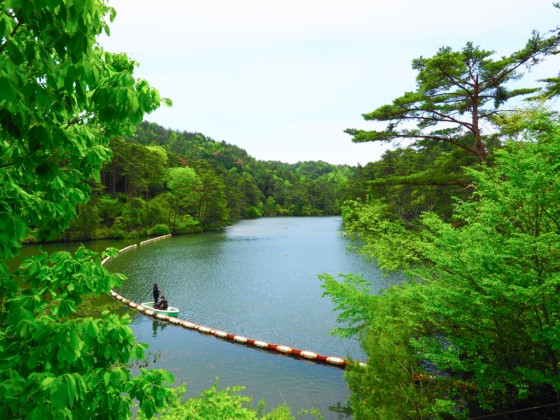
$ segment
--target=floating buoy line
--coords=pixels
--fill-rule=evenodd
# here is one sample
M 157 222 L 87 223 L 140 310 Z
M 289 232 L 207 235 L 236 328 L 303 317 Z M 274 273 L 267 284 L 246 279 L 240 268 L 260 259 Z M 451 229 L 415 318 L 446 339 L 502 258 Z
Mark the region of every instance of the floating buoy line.
M 304 359 L 310 361 L 324 363 L 338 367 L 343 368 L 351 363 L 347 359 L 334 356 L 324 356 L 312 351 L 295 349 L 294 347 L 278 344 L 273 344 L 260 340 L 253 339 L 204 326 L 198 325 L 189 321 L 155 312 L 141 305 L 126 298 L 111 290 L 110 296 L 131 308 L 135 309 L 147 316 L 179 326 L 205 334 L 212 335 L 218 338 L 227 340 L 259 349 L 265 350 Z M 141 246 L 173 236 L 169 234 L 144 241 L 139 244 Z M 137 248 L 138 245 L 134 244 L 118 250 L 120 253 Z M 107 257 L 101 262 L 104 266 L 111 258 Z M 365 363 L 357 362 L 360 366 L 367 366 Z

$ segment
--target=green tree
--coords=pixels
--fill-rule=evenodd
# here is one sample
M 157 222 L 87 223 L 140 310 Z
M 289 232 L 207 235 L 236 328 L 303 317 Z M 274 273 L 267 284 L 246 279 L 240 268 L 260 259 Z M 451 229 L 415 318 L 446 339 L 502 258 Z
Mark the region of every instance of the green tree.
M 148 201 L 150 194 L 154 196 L 162 192 L 165 179 L 168 169 L 168 155 L 165 149 L 160 146 L 147 146 L 146 149 L 147 153 L 143 162 L 144 168 L 144 177 L 147 181 L 146 201 Z
M 399 344 L 406 347 L 406 352 L 397 358 L 396 369 L 412 354 L 416 360 L 415 368 L 422 374 L 423 367 L 430 366 L 432 375 L 426 382 L 433 384 L 424 406 L 426 410 L 450 409 L 442 401 L 454 395 L 455 414 L 465 410 L 464 400 L 476 411 L 475 402 L 485 410 L 513 409 L 558 402 L 560 398 L 559 358 L 560 304 L 558 297 L 560 280 L 560 126 L 543 115 L 526 122 L 524 142 L 511 142 L 496 152 L 495 165 L 467 170 L 473 181 L 475 201 L 458 201 L 454 220 L 446 222 L 433 213 L 425 213 L 422 219 L 423 230 L 418 236 L 395 226 L 390 235 L 387 225 L 384 239 L 371 249 L 376 255 L 384 255 L 386 262 L 394 251 L 402 264 L 409 267 L 410 281 L 390 289 L 381 296 L 368 295 L 366 286 L 348 280 L 340 284 L 328 276 L 325 281 L 326 292 L 335 299 L 343 318 L 352 322 L 353 328 L 347 333 L 359 333 L 372 360 L 368 364 L 374 381 L 377 357 L 373 351 L 383 336 L 404 337 Z M 360 222 L 379 230 L 377 220 L 361 217 Z M 406 386 L 402 380 L 392 380 L 387 387 Z M 378 410 L 377 402 L 368 398 L 372 410 Z M 368 392 L 363 385 L 358 392 Z M 398 378 L 394 369 L 392 377 Z
M 408 92 L 394 100 L 392 104 L 382 106 L 362 116 L 369 121 L 389 122 L 386 129 L 381 131 L 368 131 L 347 128 L 346 133 L 353 135 L 353 142 L 390 141 L 397 139 L 412 139 L 418 145 L 427 140 L 449 143 L 466 151 L 482 161 L 486 160 L 492 140 L 492 132 L 483 132 L 483 123 L 499 112 L 499 107 L 510 99 L 534 93 L 537 89 L 524 88 L 508 90 L 508 82 L 521 78 L 520 68 L 529 68 L 557 48 L 559 41 L 556 37 L 544 39 L 535 33 L 524 48 L 508 56 L 497 59 L 492 58 L 493 52 L 480 49 L 469 42 L 461 51 L 454 51 L 449 47 L 442 47 L 435 56 L 428 58 L 421 57 L 412 61 L 412 68 L 418 72 L 416 79 L 418 89 L 414 92 Z M 408 122 L 417 124 L 412 129 Z M 400 123 L 405 125 L 399 128 Z
M 470 194 L 469 177 L 463 172 L 463 167 L 473 165 L 475 159 L 463 150 L 444 143 L 432 141 L 426 143 L 420 147 L 399 148 L 385 152 L 379 161 L 368 163 L 356 177 L 354 182 L 364 191 L 357 193 L 363 203 L 383 210 L 383 216 L 388 217 L 394 220 L 400 219 L 410 226 L 415 225 L 421 213 L 427 211 L 433 211 L 444 217 L 449 218 L 453 212 L 453 197 L 466 197 Z
M 251 398 L 239 394 L 244 388 L 239 386 L 217 390 L 217 379 L 212 388 L 204 391 L 197 397 L 188 400 L 183 402 L 177 402 L 167 410 L 167 412 L 159 417 L 163 420 L 180 420 L 184 419 L 201 420 L 212 419 L 277 420 L 294 420 L 297 418 L 292 415 L 292 410 L 285 404 L 280 405 L 273 409 L 268 413 L 264 415 L 265 403 L 260 401 L 257 409 L 251 408 Z M 318 419 L 322 419 L 322 416 L 314 410 L 302 410 L 304 414 L 309 414 Z
M 194 208 L 196 197 L 195 191 L 197 174 L 194 169 L 186 167 L 169 168 L 167 185 L 170 192 L 169 199 L 173 213 L 173 219 L 170 226 L 175 226 L 176 218 L 177 215 L 187 215 L 190 209 Z
M 202 226 L 212 229 L 226 226 L 230 221 L 224 182 L 218 174 L 208 164 L 203 161 L 198 161 L 195 169 L 197 176 L 194 190 L 196 201 L 194 212 L 195 216 L 199 221 Z
M 151 417 L 174 393 L 163 384 L 173 380 L 167 372 L 142 370 L 135 378 L 126 366 L 132 360 L 143 357 L 144 346 L 137 344 L 127 324 L 130 319 L 105 313 L 98 319 L 72 317 L 84 296 L 105 293 L 122 282 L 122 276 L 109 274 L 100 264 L 102 256 L 80 247 L 73 257 L 70 253 L 41 254 L 24 261 L 15 273 L 8 272 L 7 261 L 16 256 L 26 234 L 34 228 L 38 239 L 52 238 L 68 227 L 79 204 L 87 201 L 90 190 L 89 180 L 98 179 L 102 164 L 109 159 L 108 141 L 112 136 L 130 134 L 145 114 L 160 106 L 160 96 L 146 81 L 133 79 L 134 64 L 126 55 L 103 52 L 95 37 L 109 30 L 107 21 L 115 16 L 115 11 L 103 1 L 77 2 L 73 1 L 42 2 L 13 0 L 0 2 L 0 222 L 0 418 L 128 418 L 133 400 L 138 401 L 142 412 Z
M 264 216 L 276 216 L 278 212 L 278 205 L 275 200 L 274 197 L 270 196 L 270 198 L 269 196 L 264 204 Z
M 150 152 L 143 146 L 132 143 L 124 143 L 124 151 L 126 151 L 123 162 L 121 160 L 122 170 L 122 174 L 124 178 L 124 192 L 129 195 L 130 199 L 140 196 L 144 196 L 144 198 L 148 198 L 149 186 L 148 188 L 149 181 L 147 176 L 150 170 L 149 165 L 149 158 Z
M 72 220 L 69 228 L 64 233 L 64 239 L 71 240 L 87 240 L 93 238 L 95 239 L 100 225 L 100 218 L 95 204 L 90 201 L 89 203 L 78 205 L 76 211 L 76 217 Z
M 332 297 L 336 310 L 340 311 L 339 321 L 347 325 L 333 331 L 343 337 L 358 335 L 362 347 L 367 355 L 367 368 L 360 365 L 350 365 L 345 371 L 344 375 L 350 389 L 349 404 L 356 419 L 364 419 L 438 418 L 443 414 L 449 414 L 454 405 L 438 402 L 438 390 L 447 392 L 444 398 L 452 398 L 453 391 L 448 387 L 427 378 L 424 371 L 409 343 L 411 336 L 420 326 L 416 324 L 417 319 L 409 317 L 411 309 L 407 305 L 408 301 L 398 294 L 389 292 L 381 296 L 370 294 L 371 285 L 360 277 L 352 274 L 343 275 L 343 281 L 339 282 L 332 276 L 324 274 L 320 276 L 326 294 Z
M 238 187 L 241 194 L 241 203 L 242 217 L 249 218 L 253 218 L 262 216 L 263 204 L 262 192 L 260 191 L 253 178 L 248 172 L 244 172 L 239 181 Z

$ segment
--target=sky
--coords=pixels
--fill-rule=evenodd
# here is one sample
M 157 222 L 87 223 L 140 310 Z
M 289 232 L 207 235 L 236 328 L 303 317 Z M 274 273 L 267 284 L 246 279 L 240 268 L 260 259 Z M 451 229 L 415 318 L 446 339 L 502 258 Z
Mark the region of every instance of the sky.
M 411 61 L 419 56 L 432 57 L 442 45 L 458 50 L 470 41 L 486 50 L 496 51 L 496 58 L 523 48 L 533 29 L 543 33 L 556 28 L 560 21 L 560 11 L 552 6 L 551 0 L 173 0 L 108 0 L 117 12 L 109 37 L 99 38 L 106 51 L 128 53 L 129 57 L 139 63 L 134 76 L 145 79 L 165 97 L 173 101 L 173 107 L 163 106 L 145 118 L 171 130 L 198 132 L 217 141 L 224 141 L 242 148 L 256 159 L 295 163 L 299 161 L 323 161 L 335 164 L 364 165 L 379 158 L 391 145 L 375 143 L 353 143 L 344 130 L 350 128 L 371 130 L 382 127 L 364 120 L 361 116 L 416 88 L 415 73 L 411 68 Z M 523 83 L 530 84 L 536 79 L 557 75 L 560 68 L 560 56 L 555 56 L 540 64 L 524 77 Z

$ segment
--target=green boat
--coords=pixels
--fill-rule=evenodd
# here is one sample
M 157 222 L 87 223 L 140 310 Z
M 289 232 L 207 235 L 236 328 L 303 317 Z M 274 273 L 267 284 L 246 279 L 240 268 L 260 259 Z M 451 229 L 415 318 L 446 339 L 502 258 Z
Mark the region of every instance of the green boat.
M 169 305 L 167 309 L 162 309 L 154 308 L 154 302 L 145 302 L 140 304 L 142 305 L 142 306 L 156 313 L 158 313 L 169 316 L 177 317 L 179 313 L 179 309 L 175 307 L 170 306 Z

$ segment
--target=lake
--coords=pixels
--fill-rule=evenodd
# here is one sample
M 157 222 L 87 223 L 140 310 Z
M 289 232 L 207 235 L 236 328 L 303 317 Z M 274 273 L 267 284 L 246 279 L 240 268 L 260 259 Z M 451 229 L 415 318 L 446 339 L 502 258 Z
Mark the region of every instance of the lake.
M 122 253 L 105 265 L 110 271 L 123 273 L 129 278 L 116 292 L 136 302 L 150 301 L 153 283 L 157 283 L 171 305 L 180 308 L 179 318 L 237 335 L 315 352 L 322 355 L 365 360 L 365 356 L 356 341 L 328 335 L 337 325 L 332 300 L 323 296 L 318 275 L 324 272 L 336 276 L 341 273 L 361 274 L 375 285 L 373 292 L 386 288 L 397 280 L 382 275 L 378 269 L 347 248 L 350 242 L 342 236 L 342 222 L 340 217 L 278 217 L 242 221 L 218 233 L 204 233 L 174 237 L 156 242 Z M 243 394 L 253 397 L 253 407 L 260 400 L 266 400 L 268 408 L 287 402 L 295 414 L 301 409 L 319 408 L 325 418 L 347 418 L 346 401 L 349 393 L 340 368 L 285 356 L 230 342 L 155 320 L 130 309 L 132 320 L 130 325 L 139 342 L 150 344 L 150 367 L 163 368 L 173 373 L 177 384 L 186 383 L 188 396 L 193 396 L 210 387 L 218 377 L 218 388 L 240 385 L 245 387 Z M 121 242 L 102 244 L 122 248 L 131 242 Z

